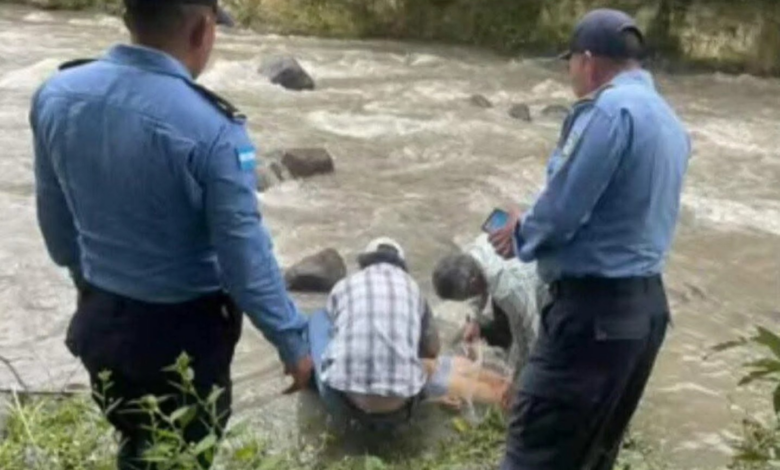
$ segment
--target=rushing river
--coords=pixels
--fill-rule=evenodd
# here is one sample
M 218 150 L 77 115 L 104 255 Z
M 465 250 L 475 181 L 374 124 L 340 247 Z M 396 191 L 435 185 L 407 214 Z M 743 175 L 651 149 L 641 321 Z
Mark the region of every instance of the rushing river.
M 527 201 L 542 185 L 545 160 L 557 136 L 560 120 L 541 116 L 544 106 L 573 101 L 563 71 L 546 61 L 497 58 L 483 51 L 387 42 L 338 41 L 260 35 L 244 31 L 220 32 L 216 55 L 201 82 L 232 99 L 249 116 L 252 138 L 263 149 L 323 145 L 334 155 L 338 171 L 332 176 L 286 183 L 265 193 L 260 200 L 282 265 L 322 248 L 337 247 L 351 263 L 358 250 L 374 235 L 391 235 L 406 245 L 414 275 L 430 293 L 430 272 L 438 256 L 476 236 L 482 219 L 494 207 L 514 200 Z M 778 329 L 780 318 L 780 81 L 709 74 L 688 76 L 657 76 L 658 84 L 686 122 L 694 140 L 694 153 L 683 199 L 684 211 L 666 276 L 676 317 L 635 425 L 681 469 L 720 469 L 728 455 L 727 439 L 744 408 L 755 409 L 761 397 L 736 389 L 741 357 L 730 354 L 703 361 L 708 346 L 744 333 L 751 325 L 762 324 Z M 12 361 L 30 387 L 50 389 L 85 382 L 85 376 L 63 345 L 64 331 L 74 307 L 74 295 L 65 273 L 49 262 L 35 220 L 31 140 L 27 117 L 31 93 L 63 60 L 94 56 L 125 37 L 120 19 L 90 14 L 53 14 L 0 4 L 0 355 Z M 284 384 L 274 351 L 249 327 L 239 345 L 234 371 L 237 407 L 255 417 L 266 431 L 279 436 L 294 435 L 308 406 L 304 397 L 280 398 Z M 256 71 L 264 55 L 294 53 L 319 83 L 316 92 L 293 93 L 268 84 Z M 530 104 L 534 123 L 511 119 L 506 112 L 513 102 Z M 452 325 L 459 320 L 458 307 L 432 299 L 437 315 Z M 475 107 L 467 98 L 482 93 L 496 105 L 490 109 Z M 0 388 L 12 387 L 16 381 L 6 368 L 0 368 Z M 305 308 L 314 308 L 322 298 L 300 298 Z

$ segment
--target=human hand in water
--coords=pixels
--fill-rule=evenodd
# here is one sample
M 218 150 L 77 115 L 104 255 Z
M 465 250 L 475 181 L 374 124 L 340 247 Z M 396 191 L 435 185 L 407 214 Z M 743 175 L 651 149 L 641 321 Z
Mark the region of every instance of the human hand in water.
M 514 243 L 514 232 L 521 218 L 522 212 L 519 208 L 514 208 L 509 211 L 509 215 L 507 223 L 501 228 L 489 234 L 489 240 L 498 254 L 507 259 L 509 259 L 515 256 Z
M 287 389 L 283 391 L 284 396 L 298 392 L 307 388 L 311 380 L 313 372 L 313 364 L 311 356 L 308 355 L 293 365 L 289 365 L 285 367 L 285 375 L 289 375 L 293 378 L 293 382 Z

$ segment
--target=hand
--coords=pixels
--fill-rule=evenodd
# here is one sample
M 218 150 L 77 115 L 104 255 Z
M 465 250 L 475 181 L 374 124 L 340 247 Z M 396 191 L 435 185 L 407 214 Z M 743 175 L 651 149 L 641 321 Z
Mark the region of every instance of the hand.
M 507 386 L 505 390 L 502 395 L 501 404 L 502 409 L 506 412 L 510 412 L 513 402 L 513 395 L 514 395 L 512 386 Z
M 498 254 L 507 259 L 511 259 L 515 255 L 514 250 L 514 233 L 522 214 L 520 209 L 512 209 L 509 213 L 508 223 L 501 228 L 493 232 L 489 236 L 489 240 Z
M 311 356 L 308 355 L 296 363 L 295 365 L 285 367 L 285 375 L 289 375 L 293 378 L 293 382 L 287 389 L 283 391 L 284 396 L 298 392 L 307 388 L 310 382 L 313 372 L 313 364 Z
M 471 343 L 480 339 L 481 335 L 481 330 L 480 326 L 477 322 L 473 321 L 469 321 L 466 325 L 463 334 L 463 340 L 467 343 Z

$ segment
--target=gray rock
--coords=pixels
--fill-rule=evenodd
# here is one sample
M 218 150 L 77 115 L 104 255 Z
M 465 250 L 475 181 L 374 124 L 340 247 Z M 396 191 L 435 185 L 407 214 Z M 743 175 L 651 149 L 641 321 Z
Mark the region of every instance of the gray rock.
M 320 292 L 327 293 L 342 279 L 347 276 L 347 268 L 343 257 L 334 249 L 326 249 L 318 253 L 305 258 L 287 270 L 284 276 L 287 287 L 290 291 L 307 292 Z
M 296 59 L 290 56 L 282 56 L 268 59 L 264 61 L 260 68 L 260 73 L 268 78 L 272 83 L 277 84 L 287 89 L 299 91 L 304 90 L 315 90 L 315 83 L 311 76 L 307 73 Z
M 513 104 L 509 111 L 509 115 L 513 118 L 527 122 L 532 122 L 531 114 L 529 106 L 525 104 Z
M 326 149 L 319 148 L 302 148 L 286 150 L 281 158 L 281 164 L 288 170 L 291 177 L 296 178 L 305 178 L 317 175 L 331 173 L 335 171 L 335 167 L 333 159 Z
M 482 108 L 492 108 L 493 105 L 485 96 L 478 94 L 470 96 L 469 101 L 472 105 Z
M 257 190 L 262 192 L 287 180 L 291 179 L 290 173 L 280 160 L 280 156 L 268 156 L 263 159 L 256 169 L 257 179 Z
M 570 111 L 569 107 L 562 105 L 557 104 L 547 106 L 543 109 L 541 113 L 544 117 L 552 119 L 557 119 L 564 120 L 568 115 Z

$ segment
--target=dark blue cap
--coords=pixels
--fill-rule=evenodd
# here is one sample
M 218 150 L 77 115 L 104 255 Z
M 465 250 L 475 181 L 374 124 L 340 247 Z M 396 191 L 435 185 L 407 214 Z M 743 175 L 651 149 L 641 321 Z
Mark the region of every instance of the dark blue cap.
M 124 0 L 125 4 L 128 8 L 142 8 L 145 6 L 159 6 L 165 4 L 185 4 L 211 6 L 216 9 L 216 23 L 222 25 L 232 27 L 236 24 L 229 13 L 218 5 L 218 0 Z
M 588 52 L 595 56 L 617 59 L 638 59 L 642 57 L 636 57 L 638 52 L 628 47 L 625 36 L 626 32 L 634 33 L 641 44 L 644 44 L 644 36 L 633 18 L 624 12 L 612 9 L 597 9 L 589 12 L 578 22 L 571 38 L 568 51 L 559 56 L 563 59 L 569 59 L 572 54 Z

